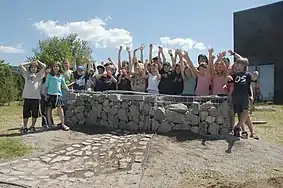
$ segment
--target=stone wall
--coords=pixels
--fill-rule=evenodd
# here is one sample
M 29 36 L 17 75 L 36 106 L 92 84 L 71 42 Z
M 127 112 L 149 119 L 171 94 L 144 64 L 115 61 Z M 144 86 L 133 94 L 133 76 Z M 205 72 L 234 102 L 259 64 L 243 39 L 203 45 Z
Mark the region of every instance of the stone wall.
M 114 93 L 89 93 L 70 93 L 67 99 L 66 112 L 65 116 L 67 125 L 80 126 L 84 124 L 92 126 L 101 126 L 113 129 L 119 129 L 135 131 L 151 131 L 164 133 L 176 130 L 190 130 L 195 133 L 203 135 L 212 135 L 227 134 L 229 122 L 228 114 L 229 108 L 226 97 L 191 97 L 152 95 L 142 94 L 134 94 L 134 95 Z

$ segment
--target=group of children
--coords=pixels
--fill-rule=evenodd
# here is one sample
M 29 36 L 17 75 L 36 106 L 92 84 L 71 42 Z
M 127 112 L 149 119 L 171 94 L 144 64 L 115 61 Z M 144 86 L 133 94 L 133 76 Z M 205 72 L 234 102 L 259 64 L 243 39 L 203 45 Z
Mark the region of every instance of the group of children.
M 86 66 L 71 67 L 71 63 L 65 60 L 63 68 L 59 62 L 53 64 L 49 73 L 46 73 L 44 64 L 39 61 L 34 61 L 29 64 L 29 71 L 27 71 L 24 64 L 21 66 L 25 80 L 24 99 L 24 123 L 23 132 L 27 132 L 27 120 L 31 115 L 33 119 L 31 130 L 33 130 L 37 116 L 38 118 L 36 107 L 41 99 L 41 112 L 47 120 L 42 124 L 49 126 L 53 125 L 52 114 L 52 109 L 57 108 L 61 121 L 60 125 L 65 130 L 70 130 L 64 123 L 64 93 L 71 89 L 75 91 L 80 90 L 100 91 L 113 90 L 123 90 L 139 92 L 145 92 L 153 94 L 181 95 L 190 96 L 202 96 L 215 95 L 228 96 L 232 105 L 231 122 L 231 132 L 233 127 L 235 117 L 234 112 L 239 116 L 239 123 L 235 126 L 233 131 L 236 136 L 240 136 L 240 129 L 243 137 L 247 138 L 248 134 L 245 130 L 245 123 L 249 128 L 251 133 L 250 136 L 259 139 L 255 135 L 249 115 L 249 106 L 253 99 L 253 94 L 252 83 L 257 80 L 258 72 L 252 74 L 248 72 L 248 60 L 231 51 L 227 51 L 230 55 L 236 57 L 236 61 L 232 67 L 225 51 L 220 53 L 215 56 L 213 49 L 209 49 L 209 57 L 202 54 L 198 56 L 198 67 L 194 66 L 188 53 L 177 48 L 173 54 L 173 50 L 168 50 L 172 64 L 167 61 L 162 47 L 158 47 L 158 57 L 152 57 L 153 45 L 149 44 L 149 58 L 144 63 L 143 54 L 145 46 L 143 45 L 135 49 L 132 56 L 130 48 L 126 48 L 128 55 L 128 61 L 121 61 L 122 46 L 118 52 L 117 68 L 111 57 L 107 63 L 102 62 L 97 66 L 90 60 Z M 40 85 L 41 80 L 44 76 L 44 72 L 47 76 Z M 138 60 L 136 53 L 140 51 L 140 59 Z

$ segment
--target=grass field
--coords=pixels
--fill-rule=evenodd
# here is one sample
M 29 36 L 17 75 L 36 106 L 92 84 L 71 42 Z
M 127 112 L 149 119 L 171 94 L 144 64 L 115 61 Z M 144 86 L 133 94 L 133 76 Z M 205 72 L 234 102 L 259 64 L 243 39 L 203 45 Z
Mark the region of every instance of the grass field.
M 21 141 L 21 137 L 19 136 L 9 137 L 8 135 L 19 132 L 18 128 L 21 126 L 22 118 L 22 106 L 19 105 L 19 102 L 15 102 L 8 106 L 1 106 L 0 109 L 0 159 L 5 159 L 13 157 L 19 157 L 27 154 L 33 149 L 25 145 Z M 282 117 L 283 107 L 281 106 L 276 106 L 272 106 L 277 111 L 257 111 L 253 112 L 252 116 L 252 120 L 263 120 L 267 121 L 267 124 L 255 125 L 255 129 L 260 139 L 264 139 L 275 143 L 283 145 L 283 115 Z M 36 125 L 40 125 L 41 118 L 40 117 Z

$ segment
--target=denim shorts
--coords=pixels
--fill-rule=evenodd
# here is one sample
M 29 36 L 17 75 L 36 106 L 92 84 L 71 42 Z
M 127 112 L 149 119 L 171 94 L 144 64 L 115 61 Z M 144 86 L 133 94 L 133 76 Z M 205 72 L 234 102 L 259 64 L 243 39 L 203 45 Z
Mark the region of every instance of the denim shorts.
M 243 112 L 245 110 L 249 110 L 249 97 L 247 96 L 233 96 L 232 99 L 233 106 L 234 112 L 235 113 L 239 114 Z

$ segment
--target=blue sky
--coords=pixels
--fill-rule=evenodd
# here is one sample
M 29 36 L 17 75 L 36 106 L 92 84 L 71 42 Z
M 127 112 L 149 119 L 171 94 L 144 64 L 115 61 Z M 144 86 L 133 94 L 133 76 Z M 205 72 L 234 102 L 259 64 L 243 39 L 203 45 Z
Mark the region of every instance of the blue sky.
M 48 0 L 50 1 L 28 0 L 23 1 L 15 0 L 2 0 L 0 8 L 0 21 L 1 25 L 0 34 L 0 58 L 14 65 L 18 64 L 26 60 L 26 56 L 32 56 L 32 48 L 36 47 L 37 42 L 50 36 L 63 36 L 69 32 L 78 32 L 82 38 L 89 41 L 93 49 L 93 58 L 99 61 L 106 60 L 110 55 L 115 61 L 117 58 L 117 46 L 133 44 L 134 47 L 143 44 L 148 44 L 161 45 L 167 48 L 183 48 L 189 51 L 195 62 L 199 53 L 208 53 L 204 47 L 212 46 L 217 51 L 225 49 L 233 49 L 233 12 L 263 5 L 275 2 L 274 0 L 241 0 L 237 1 L 229 0 L 176 0 L 172 1 L 150 0 L 137 1 L 121 0 L 120 1 L 110 0 L 99 1 L 95 0 L 83 0 L 79 1 L 61 0 Z M 146 47 L 145 56 L 147 57 L 148 52 Z

